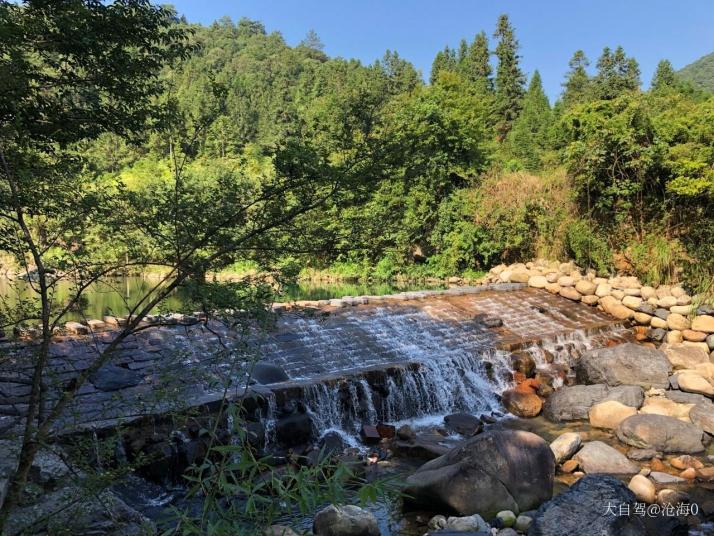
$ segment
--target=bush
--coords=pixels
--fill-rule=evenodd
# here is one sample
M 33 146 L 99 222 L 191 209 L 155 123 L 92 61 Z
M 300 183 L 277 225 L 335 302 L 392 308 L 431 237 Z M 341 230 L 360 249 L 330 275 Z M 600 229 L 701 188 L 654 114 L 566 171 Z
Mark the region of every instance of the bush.
M 669 239 L 661 235 L 648 234 L 628 248 L 628 256 L 634 273 L 646 284 L 656 286 L 662 284 L 667 284 L 677 281 L 679 275 L 682 271 L 687 258 L 685 249 L 677 239 Z
M 568 254 L 581 266 L 594 268 L 599 273 L 610 273 L 613 268 L 613 254 L 606 240 L 597 234 L 593 227 L 593 223 L 583 220 L 577 220 L 568 226 L 566 232 L 566 242 Z

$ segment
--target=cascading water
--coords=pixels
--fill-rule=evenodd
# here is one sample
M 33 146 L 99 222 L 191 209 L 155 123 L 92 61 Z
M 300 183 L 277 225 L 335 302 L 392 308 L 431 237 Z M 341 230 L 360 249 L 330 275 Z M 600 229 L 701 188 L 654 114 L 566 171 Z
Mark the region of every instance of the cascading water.
M 486 328 L 467 302 L 453 303 L 441 301 L 418 305 L 380 306 L 358 309 L 354 313 L 311 316 L 294 315 L 284 318 L 277 334 L 263 346 L 265 358 L 285 369 L 291 380 L 302 385 L 301 402 L 311 419 L 316 438 L 334 430 L 353 437 L 363 424 L 390 423 L 432 417 L 436 419 L 449 413 L 466 412 L 476 415 L 500 411 L 499 394 L 512 386 L 511 353 L 497 349 L 500 337 L 494 330 Z M 546 314 L 518 301 L 505 302 L 485 297 L 480 299 L 496 314 L 503 313 L 516 336 L 542 342 L 527 349 L 540 368 L 553 363 L 571 364 L 571 360 L 599 343 L 583 331 L 573 331 L 572 320 L 563 315 Z

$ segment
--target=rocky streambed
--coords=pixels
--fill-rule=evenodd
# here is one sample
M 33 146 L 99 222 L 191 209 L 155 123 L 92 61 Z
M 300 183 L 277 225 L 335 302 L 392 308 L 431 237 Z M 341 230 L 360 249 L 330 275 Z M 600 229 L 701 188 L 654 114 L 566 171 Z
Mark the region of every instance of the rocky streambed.
M 618 320 L 563 295 L 513 286 L 505 293 L 481 291 L 418 295 L 370 306 L 369 299 L 344 299 L 309 317 L 287 310 L 282 327 L 264 344 L 274 361 L 263 360 L 250 392 L 233 392 L 227 401 L 244 400 L 248 419 L 240 421 L 256 451 L 269 455 L 275 468 L 314 464 L 322 451 L 369 477 L 396 476 L 405 483 L 403 499 L 366 508 L 324 505 L 314 516 L 288 517 L 269 534 L 311 531 L 317 536 L 459 534 L 705 534 L 714 515 L 714 458 L 710 458 L 710 439 L 714 431 L 714 366 L 703 344 L 667 335 L 664 343 L 643 335 L 635 316 Z M 216 334 L 201 335 L 199 326 L 162 326 L 130 341 L 108 368 L 94 376 L 75 415 L 67 417 L 66 441 L 82 436 L 88 468 L 112 471 L 118 461 L 153 460 L 121 482 L 90 498 L 80 489 L 84 474 L 68 467 L 63 440 L 40 454 L 32 471 L 31 493 L 11 523 L 10 533 L 25 525 L 51 533 L 69 524 L 97 534 L 157 532 L 168 508 L 188 506 L 181 480 L 182 471 L 208 456 L 203 430 L 216 423 L 221 444 L 235 442 L 233 420 L 214 421 L 222 400 L 194 370 L 219 374 L 223 363 L 206 359 Z M 147 388 L 161 386 L 157 363 L 189 372 L 171 380 L 179 399 L 196 401 L 186 415 L 166 417 L 158 401 L 147 414 Z M 52 363 L 68 381 L 67 363 L 83 363 L 91 350 L 72 338 L 59 340 Z M 2 447 L 8 454 L 0 475 L 6 474 L 16 445 L 6 427 Z M 86 335 L 101 343 L 112 336 L 86 325 Z M 108 420 L 105 407 L 94 410 L 97 399 L 113 402 Z M 14 384 L 16 398 L 7 404 L 21 407 L 21 384 Z M 132 407 L 131 419 L 120 411 Z

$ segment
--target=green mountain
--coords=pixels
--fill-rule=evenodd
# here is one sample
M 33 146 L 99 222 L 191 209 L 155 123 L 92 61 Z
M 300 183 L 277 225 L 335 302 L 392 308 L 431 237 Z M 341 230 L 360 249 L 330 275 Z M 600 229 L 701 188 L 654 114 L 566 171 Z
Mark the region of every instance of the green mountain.
M 681 69 L 678 73 L 683 79 L 691 81 L 698 86 L 708 90 L 714 92 L 714 52 L 704 56 Z

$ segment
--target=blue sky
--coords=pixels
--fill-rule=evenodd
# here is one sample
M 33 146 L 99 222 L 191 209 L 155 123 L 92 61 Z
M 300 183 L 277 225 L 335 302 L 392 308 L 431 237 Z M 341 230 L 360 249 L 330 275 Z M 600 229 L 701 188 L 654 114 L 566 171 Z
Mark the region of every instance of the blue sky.
M 714 0 L 704 0 L 393 0 L 172 0 L 176 8 L 192 22 L 209 23 L 225 14 L 236 20 L 243 16 L 263 21 L 268 31 L 280 31 L 290 45 L 297 44 L 311 28 L 320 36 L 328 55 L 355 58 L 369 64 L 381 56 L 386 49 L 397 50 L 401 56 L 411 61 L 427 77 L 435 53 L 446 45 L 457 46 L 462 36 L 470 40 L 481 29 L 492 35 L 498 14 L 507 13 L 513 22 L 521 45 L 522 67 L 529 74 L 537 68 L 541 73 L 546 91 L 552 100 L 559 94 L 569 58 L 577 48 L 584 49 L 593 67 L 603 47 L 622 45 L 627 53 L 639 60 L 644 84 L 648 85 L 658 60 L 666 58 L 679 68 L 714 50 Z

